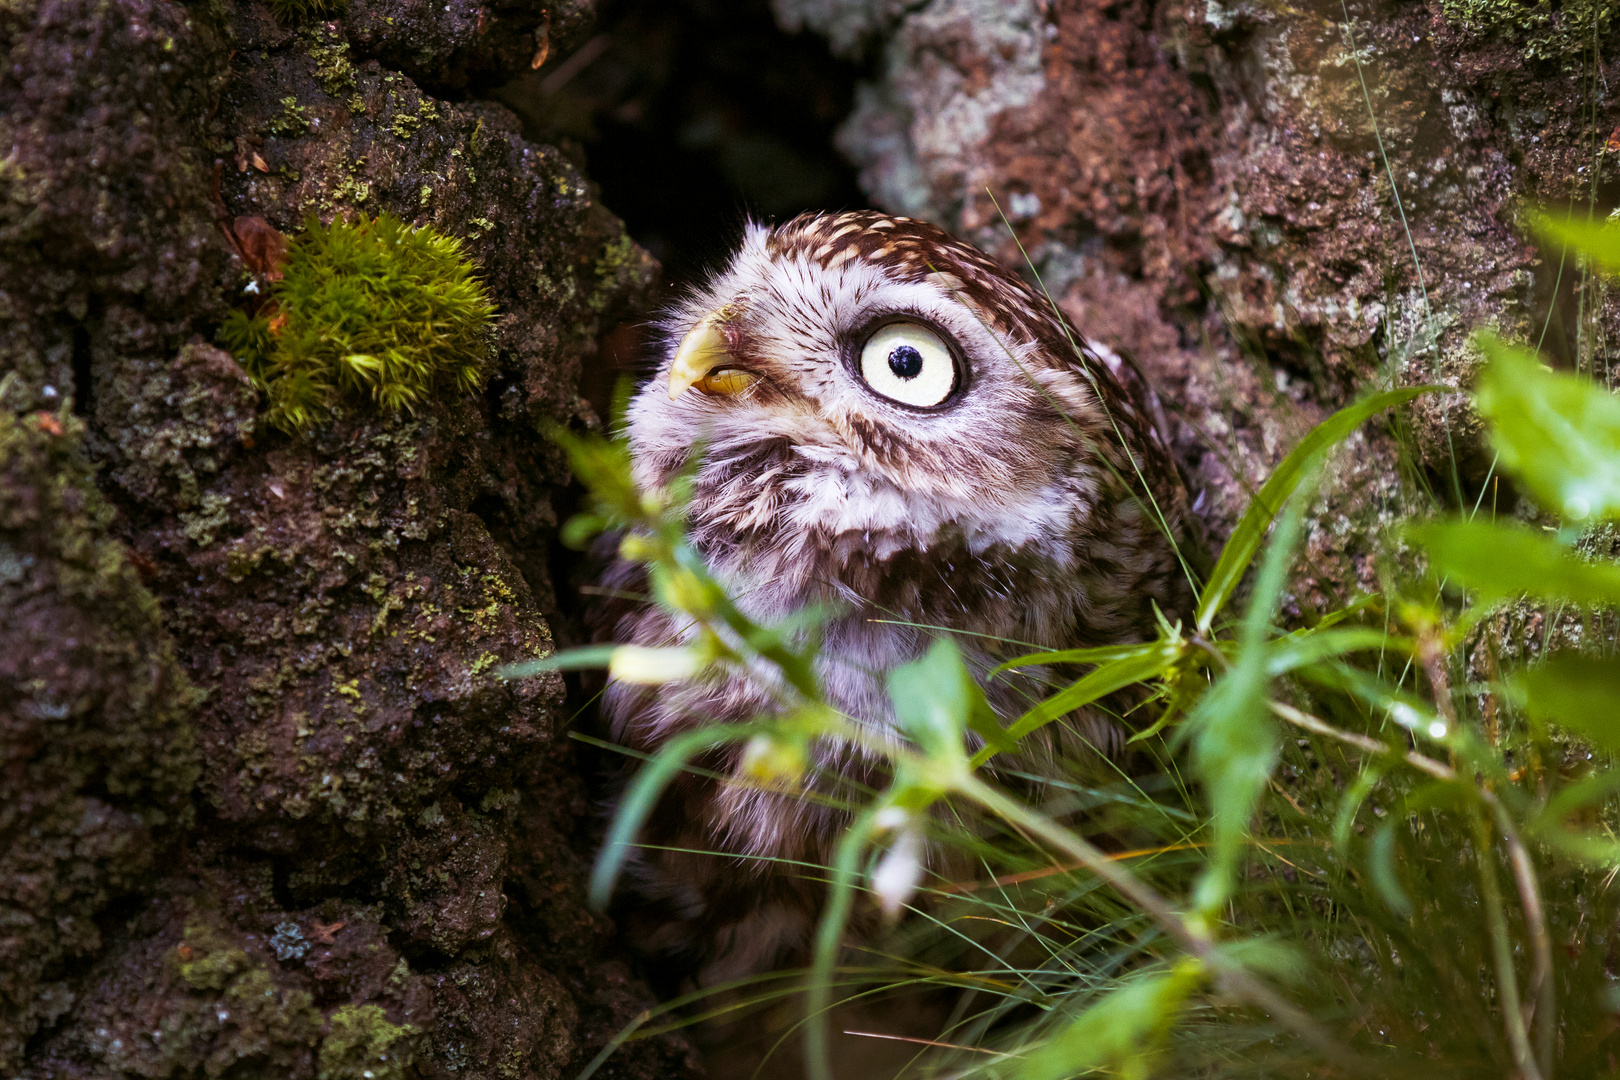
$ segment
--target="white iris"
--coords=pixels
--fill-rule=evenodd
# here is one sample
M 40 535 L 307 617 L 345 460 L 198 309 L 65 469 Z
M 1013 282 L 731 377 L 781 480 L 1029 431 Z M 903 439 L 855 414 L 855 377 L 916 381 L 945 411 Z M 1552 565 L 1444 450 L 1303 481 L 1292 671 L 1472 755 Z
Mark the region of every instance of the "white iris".
M 931 407 L 945 401 L 956 385 L 956 369 L 949 349 L 934 331 L 918 323 L 896 322 L 880 327 L 863 346 L 860 358 L 860 373 L 872 389 L 883 396 L 913 407 Z

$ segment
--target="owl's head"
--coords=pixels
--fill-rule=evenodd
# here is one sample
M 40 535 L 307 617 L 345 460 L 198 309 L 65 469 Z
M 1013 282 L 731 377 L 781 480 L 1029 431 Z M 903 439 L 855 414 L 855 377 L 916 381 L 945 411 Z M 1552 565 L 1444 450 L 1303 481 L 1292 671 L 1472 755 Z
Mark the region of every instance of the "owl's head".
M 870 584 L 906 560 L 1017 554 L 1062 559 L 1106 503 L 1113 514 L 1121 473 L 1132 474 L 1144 453 L 1140 404 L 1121 392 L 1111 369 L 1119 360 L 1085 347 L 1026 285 L 977 251 L 927 223 L 873 212 L 802 216 L 778 227 L 750 226 L 727 266 L 661 321 L 665 350 L 655 373 L 631 404 L 629 432 L 640 483 L 660 485 L 701 452 L 692 517 L 693 536 L 719 573 L 780 600 L 831 597 L 872 599 Z

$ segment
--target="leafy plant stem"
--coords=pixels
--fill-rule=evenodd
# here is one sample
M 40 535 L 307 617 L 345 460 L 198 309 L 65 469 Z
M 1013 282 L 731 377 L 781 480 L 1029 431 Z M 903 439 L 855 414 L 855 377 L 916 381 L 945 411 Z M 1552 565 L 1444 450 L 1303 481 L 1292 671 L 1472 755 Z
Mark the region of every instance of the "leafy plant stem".
M 1486 799 L 1507 848 L 1527 926 L 1531 935 L 1534 968 L 1530 989 L 1537 1021 L 1539 1067 L 1537 1073 L 1546 1080 L 1550 1080 L 1556 1032 L 1556 990 L 1551 973 L 1551 945 L 1533 864 L 1506 811 L 1495 797 Z M 1452 728 L 1457 722 L 1445 666 L 1445 654 L 1437 638 L 1425 634 L 1419 645 L 1418 654 L 1438 710 Z M 1491 889 L 1495 889 L 1495 870 L 1486 866 L 1492 848 L 1482 839 L 1479 855 L 1482 873 L 1489 873 Z M 1511 1039 L 1516 1019 L 1520 1037 L 1525 1037 L 1523 1016 L 1514 1004 L 1509 1021 Z M 1499 953 L 1505 946 L 1498 941 L 1495 945 Z M 1510 1009 L 1504 992 L 1504 1011 Z M 1507 976 L 1512 976 L 1510 955 Z M 1489 793 L 1482 785 L 1481 793 Z
M 1339 729 L 1312 715 L 1284 703 L 1272 701 L 1270 707 L 1274 714 L 1297 727 L 1356 747 L 1369 754 L 1384 757 L 1391 756 L 1392 750 L 1389 745 L 1375 738 Z M 1457 773 L 1450 766 L 1414 751 L 1394 755 L 1411 766 L 1439 780 L 1454 781 Z
M 621 802 L 592 873 L 589 885 L 590 902 L 598 910 L 605 909 L 618 875 L 633 845 L 636 834 L 667 784 L 686 764 L 689 759 L 707 749 L 743 740 L 765 729 L 763 723 L 711 727 L 685 733 L 670 740 L 637 775 Z

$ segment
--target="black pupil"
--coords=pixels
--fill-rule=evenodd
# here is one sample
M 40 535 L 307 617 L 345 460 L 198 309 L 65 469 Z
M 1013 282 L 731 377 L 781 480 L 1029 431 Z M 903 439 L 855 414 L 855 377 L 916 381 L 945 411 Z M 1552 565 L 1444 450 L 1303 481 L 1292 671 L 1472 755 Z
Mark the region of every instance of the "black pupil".
M 914 378 L 922 371 L 923 359 L 918 349 L 908 345 L 900 345 L 891 351 L 888 358 L 888 364 L 892 372 L 899 378 L 908 380 Z

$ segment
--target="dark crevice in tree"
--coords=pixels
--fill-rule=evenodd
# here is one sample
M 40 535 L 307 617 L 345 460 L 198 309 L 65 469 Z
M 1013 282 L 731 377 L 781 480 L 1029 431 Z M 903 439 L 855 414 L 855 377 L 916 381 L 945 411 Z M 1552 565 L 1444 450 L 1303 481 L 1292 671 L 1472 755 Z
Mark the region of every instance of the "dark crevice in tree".
M 84 322 L 76 322 L 72 331 L 72 369 L 74 384 L 72 398 L 72 405 L 75 415 L 90 416 L 92 404 L 92 350 L 90 333 Z
M 784 33 L 775 25 L 768 0 L 609 0 L 602 5 L 595 35 L 571 55 L 561 56 L 503 87 L 493 95 L 520 114 L 529 139 L 559 145 L 582 160 L 607 205 L 624 219 L 631 235 L 664 264 L 667 285 L 679 287 L 719 261 L 734 244 L 747 217 L 781 220 L 803 210 L 866 207 L 854 169 L 833 146 L 834 132 L 853 107 L 855 83 L 871 66 L 834 59 L 821 36 Z

